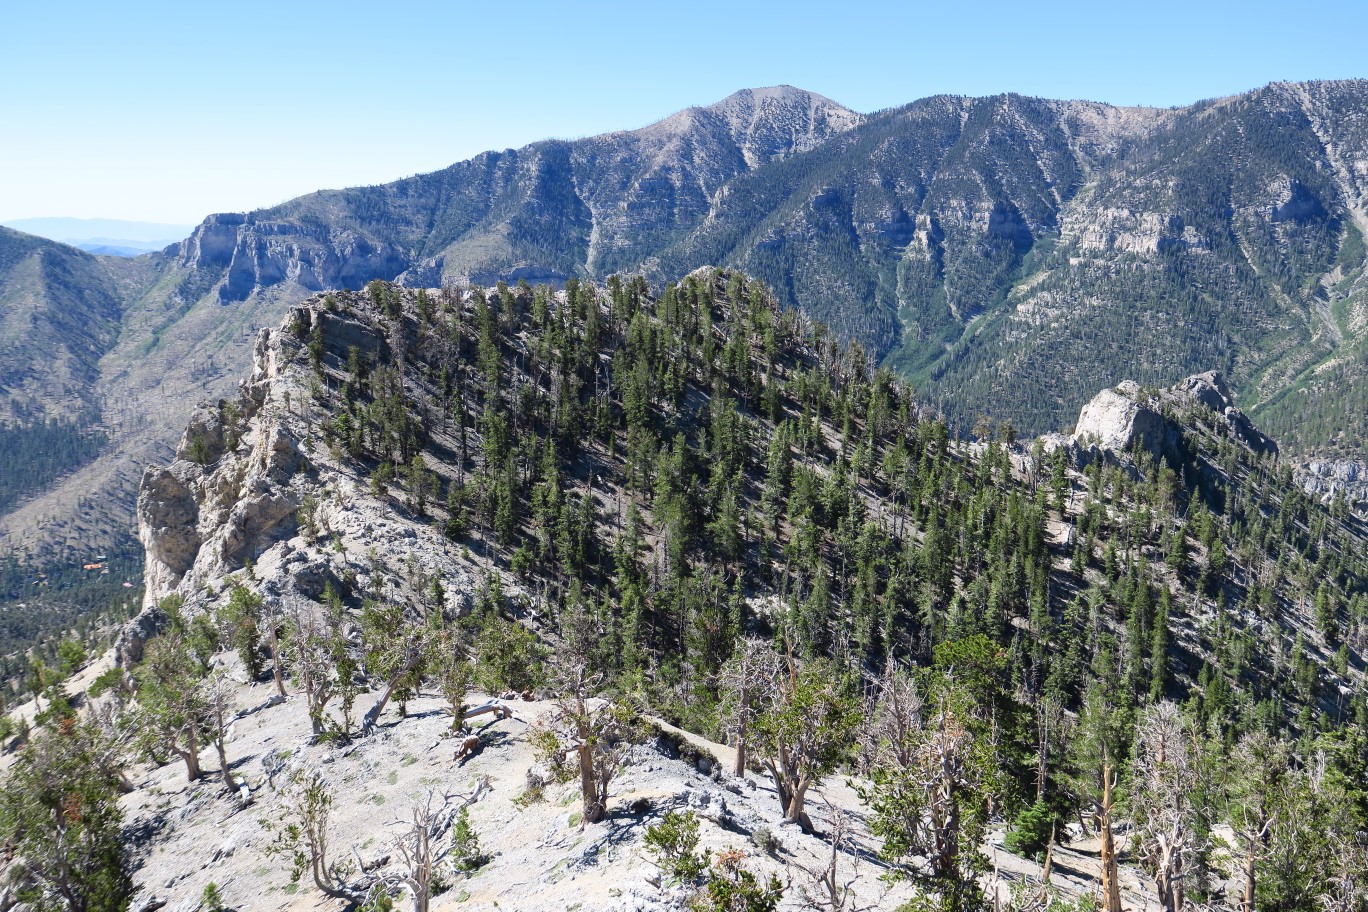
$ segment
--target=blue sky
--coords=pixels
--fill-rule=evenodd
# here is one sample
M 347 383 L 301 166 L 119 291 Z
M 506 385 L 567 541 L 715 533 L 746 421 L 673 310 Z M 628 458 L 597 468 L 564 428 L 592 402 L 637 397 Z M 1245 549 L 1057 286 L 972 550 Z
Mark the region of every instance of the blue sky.
M 746 3 L 428 2 L 115 2 L 5 3 L 0 17 L 0 220 L 41 216 L 105 217 L 189 223 L 211 212 L 264 207 L 318 188 L 378 183 L 444 166 L 488 149 L 641 126 L 691 104 L 708 104 L 741 87 L 788 83 L 817 91 L 862 112 L 940 93 L 980 95 L 1004 92 L 1166 106 L 1242 91 L 1278 79 L 1368 77 L 1362 46 L 1368 30 L 1368 3 L 1328 0 L 1305 4 L 1185 2 L 1109 3 L 935 2 Z

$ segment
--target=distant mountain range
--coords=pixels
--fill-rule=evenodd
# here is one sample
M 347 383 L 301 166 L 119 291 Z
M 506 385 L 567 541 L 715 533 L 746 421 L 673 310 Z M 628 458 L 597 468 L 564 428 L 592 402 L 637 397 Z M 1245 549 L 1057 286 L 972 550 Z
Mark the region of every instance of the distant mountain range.
M 739 267 L 766 280 L 788 306 L 800 307 L 908 378 L 964 431 L 985 415 L 1031 434 L 1065 427 L 1093 392 L 1127 377 L 1158 386 L 1212 368 L 1226 373 L 1240 405 L 1293 452 L 1334 449 L 1360 455 L 1368 438 L 1368 201 L 1368 81 L 1272 85 L 1237 96 L 1166 111 L 1006 95 L 977 99 L 943 96 L 868 115 L 794 87 L 745 90 L 709 107 L 688 109 L 642 129 L 487 153 L 437 172 L 378 186 L 319 192 L 251 214 L 214 214 L 167 251 L 118 261 L 4 234 L 0 300 L 49 302 L 7 322 L 0 352 L 0 415 L 66 414 L 89 403 L 112 441 L 104 454 L 65 483 L 115 485 L 108 503 L 128 505 L 138 468 L 175 437 L 195 399 L 223 394 L 246 366 L 254 327 L 277 322 L 287 307 L 313 291 L 386 279 L 413 286 L 603 278 L 615 272 L 640 272 L 654 281 L 675 279 L 704 264 Z M 0 532 L 36 529 L 38 516 L 66 515 L 50 491 L 0 522 Z M 33 351 L 56 353 L 49 373 Z
M 130 257 L 161 249 L 182 239 L 193 229 L 193 225 L 105 219 L 86 219 L 59 217 L 18 219 L 0 223 L 5 227 L 48 239 L 62 242 L 94 254 Z

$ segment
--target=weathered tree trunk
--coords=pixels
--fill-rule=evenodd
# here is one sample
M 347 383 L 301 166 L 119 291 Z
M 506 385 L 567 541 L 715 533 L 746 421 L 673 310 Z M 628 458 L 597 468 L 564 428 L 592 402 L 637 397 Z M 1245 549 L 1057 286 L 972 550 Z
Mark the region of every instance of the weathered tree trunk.
M 490 701 L 465 710 L 459 714 L 459 720 L 464 721 L 485 714 L 493 713 L 505 719 L 513 716 L 512 710 L 500 701 Z
M 811 822 L 804 810 L 806 793 L 811 783 L 805 780 L 796 784 L 792 792 L 785 815 L 785 819 L 797 824 L 806 832 L 811 832 L 812 828 Z
M 602 821 L 606 815 L 606 804 L 599 792 L 598 783 L 594 768 L 592 745 L 583 741 L 577 749 L 579 760 L 584 823 L 596 823 Z
M 285 688 L 278 629 L 273 628 L 271 639 L 271 654 L 273 670 L 273 678 L 279 694 L 283 697 L 287 696 Z
M 1101 887 L 1103 907 L 1104 912 L 1121 912 L 1121 906 L 1118 876 L 1116 851 L 1111 822 L 1111 815 L 1114 801 L 1112 792 L 1114 783 L 1110 762 L 1104 760 L 1103 773 L 1103 795 L 1098 820 L 1101 837 Z
M 1256 850 L 1257 842 L 1250 838 L 1245 863 L 1245 881 L 1241 905 L 1242 912 L 1255 912 L 1256 866 L 1257 854 Z
M 791 803 L 791 794 L 786 779 L 776 764 L 771 761 L 765 761 L 775 786 L 776 794 L 780 804 L 781 811 L 786 813 Z
M 1053 850 L 1056 839 L 1055 827 L 1052 824 L 1051 834 L 1047 846 L 1042 866 L 1041 880 L 1042 884 L 1048 886 L 1051 880 L 1053 861 Z
M 223 780 L 230 791 L 235 791 L 237 787 L 235 780 L 230 770 L 229 764 L 226 752 L 225 735 L 221 730 L 215 740 L 215 744 L 220 764 Z
M 750 707 L 750 687 L 743 685 L 739 697 L 739 707 L 737 732 L 736 759 L 733 774 L 738 778 L 745 777 L 747 754 L 747 738 L 748 730 L 747 719 Z
M 189 740 L 187 748 L 178 752 L 185 762 L 187 774 L 187 781 L 193 782 L 198 780 L 201 776 L 198 754 L 198 745 L 196 739 L 192 736 Z
M 1154 877 L 1157 896 L 1164 912 L 1175 912 L 1176 908 L 1174 889 L 1170 873 L 1166 867 L 1161 867 Z
M 363 717 L 361 727 L 361 736 L 366 736 L 373 732 L 380 716 L 398 686 L 399 682 L 418 662 L 421 658 L 421 650 L 413 648 L 402 665 L 390 678 L 383 693 L 379 699 Z

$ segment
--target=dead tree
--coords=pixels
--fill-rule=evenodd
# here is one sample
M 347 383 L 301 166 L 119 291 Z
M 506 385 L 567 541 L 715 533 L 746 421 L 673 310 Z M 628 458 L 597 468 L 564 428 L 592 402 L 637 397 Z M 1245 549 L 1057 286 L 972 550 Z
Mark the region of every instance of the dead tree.
M 284 669 L 285 646 L 283 639 L 286 629 L 285 612 L 278 602 L 272 599 L 268 599 L 263 602 L 261 622 L 267 631 L 267 641 L 272 663 L 272 676 L 279 695 L 283 697 L 287 696 Z
M 863 711 L 863 721 L 858 732 L 859 748 L 858 759 L 862 772 L 867 773 L 886 758 L 904 767 L 910 766 L 913 760 L 914 736 L 922 730 L 924 724 L 922 695 L 913 676 L 899 671 L 891 660 L 866 699 Z
M 232 689 L 231 684 L 222 670 L 218 668 L 204 684 L 204 695 L 209 725 L 209 733 L 219 759 L 222 780 L 229 792 L 237 790 L 237 785 L 232 775 L 227 757 L 226 744 L 228 737 L 228 730 L 235 717 L 233 708 Z
M 1102 774 L 1103 790 L 1096 816 L 1099 831 L 1101 835 L 1100 870 L 1102 902 L 1104 912 L 1122 912 L 1121 906 L 1118 875 L 1117 854 L 1112 825 L 1112 814 L 1114 807 L 1114 789 L 1116 785 L 1116 777 L 1109 759 L 1104 755 Z
M 800 887 L 805 907 L 823 912 L 870 912 L 881 907 L 883 896 L 870 905 L 857 904 L 854 887 L 860 875 L 859 850 L 852 839 L 849 815 L 828 800 L 826 804 L 831 823 L 828 839 L 830 850 L 821 866 L 795 862 L 795 866 L 805 873 L 810 881 L 810 886 Z M 847 856 L 851 857 L 848 863 L 842 860 Z
M 990 739 L 963 708 L 968 698 L 948 675 L 934 675 L 917 680 L 908 672 L 890 671 L 883 676 L 882 695 L 862 739 L 874 785 L 861 793 L 872 809 L 872 830 L 883 839 L 884 856 L 903 863 L 902 876 L 939 895 L 942 909 L 952 910 L 978 909 L 983 893 L 978 879 L 985 862 L 978 849 L 985 831 L 987 800 L 996 768 Z
M 437 866 L 447 850 L 438 850 L 435 845 L 449 827 L 452 819 L 450 812 L 451 796 L 445 794 L 439 795 L 431 788 L 425 794 L 414 800 L 409 823 L 405 831 L 393 840 L 394 850 L 402 864 L 402 869 L 395 879 L 410 892 L 413 912 L 427 912 L 432 892 L 432 881 Z
M 780 658 L 768 644 L 756 639 L 747 639 L 721 674 L 719 684 L 728 701 L 728 723 L 735 744 L 736 756 L 733 773 L 736 777 L 743 777 L 746 771 L 753 724 L 760 708 L 774 688 L 780 667 Z
M 1131 798 L 1139 839 L 1139 856 L 1153 878 L 1163 912 L 1182 912 L 1185 906 L 1185 883 L 1200 852 L 1200 835 L 1194 798 L 1200 780 L 1195 746 L 1176 704 L 1165 701 L 1146 709 L 1137 726 L 1137 748 L 1133 770 L 1133 793 Z

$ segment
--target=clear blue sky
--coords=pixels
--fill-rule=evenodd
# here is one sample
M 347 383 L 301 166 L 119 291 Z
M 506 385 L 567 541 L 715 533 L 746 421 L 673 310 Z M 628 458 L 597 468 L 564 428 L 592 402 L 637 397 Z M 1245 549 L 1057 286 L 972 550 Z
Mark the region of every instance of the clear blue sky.
M 211 211 L 255 209 L 324 187 L 377 183 L 445 166 L 488 149 L 641 126 L 691 104 L 708 104 L 741 87 L 788 83 L 815 91 L 864 112 L 940 93 L 980 95 L 1004 92 L 1164 106 L 1238 92 L 1275 80 L 1367 76 L 1368 3 L 1334 0 L 1295 4 L 1263 2 L 995 3 L 967 0 L 813 3 L 681 2 L 676 4 L 564 2 L 319 2 L 237 0 L 225 3 L 75 0 L 66 3 L 8 2 L 0 14 L 0 220 L 41 216 L 100 217 L 194 223 Z

